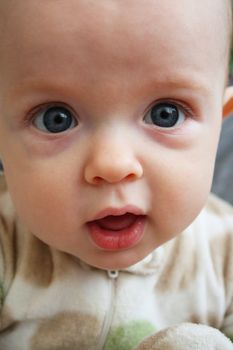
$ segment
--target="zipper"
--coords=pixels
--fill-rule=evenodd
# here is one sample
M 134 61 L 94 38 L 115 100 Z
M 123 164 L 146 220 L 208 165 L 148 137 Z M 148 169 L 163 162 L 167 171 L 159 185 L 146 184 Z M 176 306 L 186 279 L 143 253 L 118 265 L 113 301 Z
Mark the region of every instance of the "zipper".
M 116 281 L 118 277 L 119 273 L 118 270 L 109 270 L 108 269 L 107 274 L 109 278 L 109 302 L 104 320 L 100 336 L 99 341 L 97 345 L 96 350 L 103 350 L 112 322 L 114 312 L 114 308 L 115 304 L 114 303 L 116 292 Z

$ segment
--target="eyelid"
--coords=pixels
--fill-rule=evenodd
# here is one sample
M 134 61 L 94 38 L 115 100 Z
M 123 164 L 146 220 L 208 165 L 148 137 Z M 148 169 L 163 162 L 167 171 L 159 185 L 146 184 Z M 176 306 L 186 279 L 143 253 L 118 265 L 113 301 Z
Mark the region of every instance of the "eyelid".
M 32 124 L 34 119 L 38 116 L 38 114 L 44 111 L 44 112 L 50 108 L 55 107 L 59 107 L 66 108 L 72 115 L 76 120 L 78 125 L 80 122 L 80 121 L 77 115 L 77 114 L 72 107 L 71 107 L 65 103 L 61 102 L 51 101 L 53 102 L 42 103 L 31 109 L 26 113 L 25 120 L 25 124 Z
M 182 109 L 182 110 L 184 113 L 186 118 L 191 117 L 191 118 L 195 118 L 195 114 L 193 110 L 188 104 L 178 100 L 166 98 L 162 99 L 160 99 L 152 102 L 145 111 L 144 114 L 144 118 L 146 115 L 151 109 L 157 105 L 165 103 L 172 104 L 176 106 L 177 108 Z

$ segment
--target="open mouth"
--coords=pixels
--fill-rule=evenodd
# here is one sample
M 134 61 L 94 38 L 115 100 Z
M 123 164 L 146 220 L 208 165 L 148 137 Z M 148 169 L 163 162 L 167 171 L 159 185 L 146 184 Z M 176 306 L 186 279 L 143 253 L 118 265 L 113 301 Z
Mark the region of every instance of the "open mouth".
M 122 215 L 108 215 L 102 218 L 92 221 L 87 224 L 89 231 L 90 236 L 95 245 L 102 249 L 107 250 L 116 250 L 127 249 L 137 244 L 142 238 L 144 234 L 145 229 L 146 217 L 145 215 L 137 215 L 128 212 Z

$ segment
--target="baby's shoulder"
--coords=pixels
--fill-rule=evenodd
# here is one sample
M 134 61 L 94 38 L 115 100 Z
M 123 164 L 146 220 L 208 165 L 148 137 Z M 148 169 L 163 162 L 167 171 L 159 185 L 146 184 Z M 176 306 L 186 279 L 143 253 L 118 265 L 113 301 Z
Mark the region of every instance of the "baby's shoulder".
M 233 258 L 233 207 L 228 203 L 214 195 L 210 194 L 205 206 L 197 217 L 193 222 L 181 236 L 181 241 L 187 245 L 192 246 L 199 256 L 202 254 L 206 257 L 209 253 L 215 260 L 215 257 L 220 255 L 225 258 L 227 254 L 231 254 Z
M 199 263 L 201 269 L 208 271 L 212 270 L 213 274 L 215 274 L 218 280 L 224 280 L 233 281 L 233 207 L 228 203 L 212 194 L 209 197 L 205 206 L 190 228 L 190 236 L 186 237 L 186 245 L 190 244 L 191 240 L 193 243 L 193 248 L 195 252 L 195 258 Z
M 231 204 L 211 193 L 208 198 L 206 205 L 204 209 L 205 210 L 210 213 L 219 217 L 224 217 L 228 216 L 232 217 L 233 215 L 233 207 Z
M 183 289 L 192 286 L 196 283 L 196 288 L 198 288 L 200 281 L 204 281 L 205 286 L 210 285 L 210 281 L 218 289 L 220 285 L 226 287 L 229 296 L 233 296 L 233 208 L 227 203 L 211 194 L 206 204 L 202 211 L 190 226 L 182 233 L 164 245 L 164 255 L 161 273 L 162 280 L 169 281 L 169 288 Z
M 200 226 L 200 231 L 204 237 L 201 239 L 206 239 L 206 247 L 208 247 L 215 265 L 220 262 L 225 269 L 230 267 L 231 273 L 233 279 L 233 209 L 232 205 L 217 197 L 211 194 L 205 207 L 197 220 L 197 230 Z
M 200 229 L 203 228 L 206 232 L 206 238 L 211 239 L 219 237 L 219 239 L 224 238 L 233 239 L 233 209 L 232 205 L 212 194 L 208 198 L 206 205 L 198 217 L 196 221 L 196 227 Z

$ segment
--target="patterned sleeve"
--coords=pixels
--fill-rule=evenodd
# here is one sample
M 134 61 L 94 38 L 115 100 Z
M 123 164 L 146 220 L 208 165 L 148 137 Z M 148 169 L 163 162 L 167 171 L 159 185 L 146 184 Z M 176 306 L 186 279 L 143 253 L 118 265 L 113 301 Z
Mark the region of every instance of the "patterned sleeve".
M 1 175 L 0 177 L 0 239 L 0 309 L 2 308 L 5 298 L 8 292 L 12 282 L 15 273 L 16 261 L 16 257 L 15 257 L 17 249 L 16 246 L 17 242 L 16 235 L 16 225 L 15 214 L 11 202 L 10 198 L 7 192 L 3 191 L 3 187 L 1 181 Z
M 215 327 L 219 329 L 223 334 L 233 342 L 233 207 L 226 202 L 219 199 L 214 196 L 211 196 L 209 204 L 210 216 L 208 220 L 212 223 L 207 233 L 209 236 L 209 250 L 212 257 L 212 261 L 213 271 L 215 275 L 216 296 L 219 307 L 215 310 L 215 304 L 211 305 L 209 310 L 215 312 L 216 318 Z
M 221 330 L 233 343 L 233 217 L 229 218 L 228 225 L 229 223 L 228 230 L 228 238 L 226 242 L 225 255 L 224 263 L 222 269 L 224 285 L 225 285 L 225 312 Z

